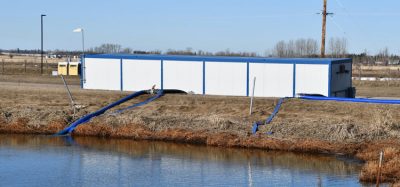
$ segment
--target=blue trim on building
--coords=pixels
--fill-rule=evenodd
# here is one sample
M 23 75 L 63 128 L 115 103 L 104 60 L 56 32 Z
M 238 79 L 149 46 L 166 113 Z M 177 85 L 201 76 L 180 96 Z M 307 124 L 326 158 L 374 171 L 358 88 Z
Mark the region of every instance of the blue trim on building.
M 165 89 L 164 88 L 164 63 L 162 59 L 160 63 L 161 63 L 161 90 Z
M 328 97 L 331 97 L 332 93 L 331 95 L 331 90 L 332 84 L 331 86 L 332 78 L 332 64 L 329 64 L 328 77 Z
M 99 58 L 118 59 L 122 58 L 123 59 L 131 59 L 154 60 L 162 60 L 185 61 L 193 61 L 204 62 L 202 61 L 211 62 L 228 62 L 245 63 L 249 62 L 250 63 L 278 63 L 293 64 L 294 62 L 298 64 L 330 64 L 334 63 L 335 64 L 346 63 L 351 62 L 351 59 L 344 58 L 342 59 L 318 58 L 273 58 L 251 57 L 229 57 L 207 56 L 197 56 L 175 55 L 136 55 L 114 54 L 99 54 L 95 55 L 86 55 L 86 58 Z
M 306 64 L 327 65 L 329 66 L 328 89 L 328 96 L 332 95 L 332 65 L 335 64 L 345 64 L 350 63 L 352 68 L 352 59 L 333 59 L 325 58 L 327 59 L 315 58 L 270 58 L 248 57 L 232 57 L 198 56 L 188 56 L 166 55 L 139 55 L 107 54 L 100 55 L 85 55 L 81 57 L 81 64 L 82 62 L 81 71 L 81 88 L 83 88 L 86 80 L 85 79 L 86 74 L 85 65 L 85 59 L 88 58 L 113 59 L 120 59 L 121 77 L 121 82 L 120 89 L 123 90 L 123 59 L 151 60 L 160 60 L 161 66 L 161 89 L 164 89 L 164 61 L 183 61 L 196 62 L 203 63 L 203 91 L 202 89 L 203 94 L 206 94 L 206 63 L 213 63 L 217 62 L 230 63 L 246 63 L 246 96 L 250 96 L 250 63 L 258 63 L 281 64 L 293 64 L 293 97 L 297 96 L 296 95 L 296 68 L 297 64 Z M 352 78 L 352 72 L 351 75 Z
M 202 90 L 202 94 L 205 95 L 206 85 L 206 81 L 205 83 L 206 79 L 206 76 L 205 78 L 206 74 L 205 75 L 206 72 L 205 61 L 203 61 L 203 70 L 202 74 L 203 78 L 202 76 L 203 81 L 203 85 L 201 86 L 203 86 Z
M 83 64 L 84 66 L 83 61 L 84 58 L 82 56 L 80 57 L 80 61 L 81 67 L 80 65 L 81 72 L 79 76 L 80 80 L 80 88 L 83 89 Z
M 293 88 L 292 86 L 293 92 L 293 97 L 297 96 L 296 95 L 296 63 L 293 63 Z
M 331 65 L 332 64 L 339 64 L 352 63 L 352 59 L 350 58 L 345 58 L 341 59 L 332 59 Z
M 124 60 L 120 59 L 120 90 L 123 91 L 123 61 Z
M 350 76 L 350 86 L 353 87 L 352 80 L 353 74 L 352 70 L 354 69 L 352 69 L 353 65 L 351 64 L 353 64 L 351 61 L 350 66 L 350 73 L 351 71 Z
M 250 69 L 250 64 L 251 63 L 247 62 L 247 66 L 246 79 L 246 95 L 248 98 L 249 94 L 249 88 L 250 90 L 249 85 L 249 83 L 250 79 L 249 81 L 250 72 L 249 67 Z

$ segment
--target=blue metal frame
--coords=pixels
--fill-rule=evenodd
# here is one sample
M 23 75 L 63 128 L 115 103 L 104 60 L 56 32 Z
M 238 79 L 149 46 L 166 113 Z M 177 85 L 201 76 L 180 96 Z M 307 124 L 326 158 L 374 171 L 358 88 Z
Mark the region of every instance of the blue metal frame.
M 205 94 L 206 87 L 205 89 L 206 84 L 205 86 L 206 82 L 205 83 L 206 79 L 206 76 L 205 78 L 206 75 L 205 74 L 206 72 L 205 67 L 206 69 L 205 65 L 206 67 L 205 62 L 204 60 L 203 63 L 203 73 L 202 71 L 203 75 L 203 78 L 202 76 L 203 80 L 203 86 L 202 84 L 203 88 L 203 90 L 202 91 L 204 96 Z
M 331 86 L 332 74 L 332 64 L 329 64 L 328 77 L 328 97 L 331 97 L 331 90 L 332 84 Z
M 350 68 L 351 72 L 350 77 L 350 86 L 353 87 L 352 80 L 353 74 L 352 70 L 354 69 L 352 68 L 353 66 L 352 60 L 351 59 Z
M 123 91 L 123 60 L 121 57 L 120 62 L 120 90 Z
M 164 66 L 163 68 L 164 64 L 163 60 L 161 60 L 161 90 L 165 89 L 164 88 Z
M 203 62 L 201 61 L 212 62 L 225 62 L 248 63 L 276 63 L 293 64 L 294 62 L 297 64 L 338 64 L 351 62 L 351 59 L 345 58 L 336 59 L 326 58 L 273 58 L 251 57 L 229 57 L 207 56 L 197 56 L 175 55 L 135 55 L 113 54 L 98 54 L 96 55 L 86 55 L 86 58 L 97 58 L 120 59 L 120 58 L 127 59 L 131 59 L 154 60 L 163 60 L 186 61 L 196 61 Z
M 249 78 L 250 79 L 249 75 L 250 77 L 250 72 L 249 68 L 250 64 L 251 63 L 247 62 L 247 66 L 246 79 L 246 96 L 249 96 L 249 88 L 250 90 L 249 85 L 249 80 L 250 82 Z
M 293 63 L 293 89 L 292 87 L 293 91 L 293 97 L 297 96 L 296 95 L 296 63 Z
M 84 56 L 83 58 L 81 54 L 80 60 L 81 68 L 80 66 L 81 72 L 79 76 L 80 80 L 80 88 L 83 89 L 83 76 L 84 70 L 83 72 L 84 68 L 83 70 L 84 63 L 83 65 Z

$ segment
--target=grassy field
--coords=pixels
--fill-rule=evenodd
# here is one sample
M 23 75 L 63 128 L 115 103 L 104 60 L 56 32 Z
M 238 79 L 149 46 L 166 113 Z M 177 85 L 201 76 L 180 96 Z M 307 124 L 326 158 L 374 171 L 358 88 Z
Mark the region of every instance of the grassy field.
M 364 65 L 360 66 L 357 66 L 353 64 L 353 77 L 373 77 L 382 78 L 386 77 L 395 78 L 400 78 L 400 67 L 399 65 L 387 66 L 368 66 Z
M 40 74 L 41 72 L 41 57 L 39 56 L 19 56 L 15 55 L 11 57 L 8 55 L 0 55 L 0 74 L 6 74 L 10 75 L 21 74 Z M 52 71 L 53 71 L 57 70 L 57 66 L 58 62 L 64 62 L 68 60 L 65 58 L 44 58 L 43 61 L 43 74 L 47 75 L 51 75 Z M 72 61 L 76 61 L 79 59 L 72 59 Z

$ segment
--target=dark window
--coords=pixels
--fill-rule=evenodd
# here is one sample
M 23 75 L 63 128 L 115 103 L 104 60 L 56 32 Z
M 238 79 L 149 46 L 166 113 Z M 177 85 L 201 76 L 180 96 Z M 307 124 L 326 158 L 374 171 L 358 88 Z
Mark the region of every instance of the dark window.
M 338 70 L 337 74 L 348 73 L 350 72 L 347 70 L 346 71 L 346 66 L 343 64 L 342 63 L 339 67 L 339 72 Z

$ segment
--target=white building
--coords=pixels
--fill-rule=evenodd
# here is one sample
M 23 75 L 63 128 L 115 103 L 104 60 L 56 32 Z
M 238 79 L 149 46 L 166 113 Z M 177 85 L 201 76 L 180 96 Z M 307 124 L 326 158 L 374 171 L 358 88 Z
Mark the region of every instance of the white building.
M 318 94 L 326 96 L 333 96 L 344 97 L 349 96 L 349 91 L 352 86 L 352 59 L 345 59 L 279 58 L 221 57 L 187 56 L 157 55 L 133 55 L 107 54 L 105 55 L 86 55 L 82 63 L 82 88 L 89 89 L 135 91 L 149 89 L 155 84 L 157 88 L 166 89 L 179 89 L 197 94 L 243 96 L 250 96 L 253 84 L 253 78 L 256 77 L 255 96 L 262 97 L 293 97 L 299 94 Z

